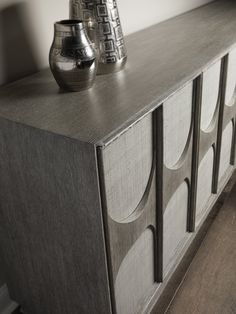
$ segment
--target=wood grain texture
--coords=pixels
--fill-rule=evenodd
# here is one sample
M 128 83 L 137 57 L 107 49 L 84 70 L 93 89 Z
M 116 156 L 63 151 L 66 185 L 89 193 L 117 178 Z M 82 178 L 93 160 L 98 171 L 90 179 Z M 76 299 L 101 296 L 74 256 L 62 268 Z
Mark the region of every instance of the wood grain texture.
M 219 60 L 213 65 L 208 69 L 204 71 L 203 76 L 202 100 L 201 119 L 201 130 L 206 131 L 209 127 L 211 123 L 215 113 L 217 107 L 219 95 L 220 74 L 221 72 L 221 60 Z
M 152 230 L 148 227 L 131 248 L 122 263 L 117 276 L 115 284 L 115 292 L 116 298 L 117 314 L 133 314 L 140 313 L 144 305 L 147 298 L 152 292 L 155 285 L 155 277 L 154 254 L 154 235 Z
M 233 126 L 232 122 L 229 122 L 229 123 L 223 131 L 222 138 L 222 142 L 220 160 L 219 177 L 219 181 L 221 180 L 227 170 L 230 166 L 231 155 L 232 149 L 232 142 L 233 130 Z
M 229 197 L 216 218 L 209 230 L 187 273 L 186 277 L 179 290 L 167 314 L 174 314 L 185 313 L 187 308 L 187 313 L 196 314 L 234 314 L 236 307 L 236 274 L 235 270 L 236 252 L 236 221 L 235 217 L 236 213 L 236 184 Z
M 207 208 L 208 202 L 209 200 L 212 195 L 212 186 L 213 172 L 214 156 L 214 152 L 213 147 L 211 147 L 201 162 L 199 166 L 198 175 L 197 194 L 196 213 L 196 224 L 198 225 L 204 214 L 204 212 L 208 207 Z
M 182 155 L 186 147 L 190 131 L 192 119 L 192 101 L 193 85 L 191 81 L 184 87 L 167 100 L 163 105 L 164 126 L 164 163 L 166 167 L 170 168 L 174 168 Z
M 153 160 L 153 140 L 152 115 L 150 114 L 137 123 L 125 133 L 116 140 L 111 143 L 103 152 L 104 183 L 108 213 L 111 218 L 119 222 L 123 221 L 133 213 L 142 199 L 146 190 L 151 173 L 151 171 Z
M 235 100 L 236 86 L 236 49 L 231 50 L 228 57 L 228 62 L 227 81 L 226 88 L 225 103 L 226 105 L 231 106 L 234 104 Z
M 101 145 L 108 143 L 112 139 L 146 113 L 160 105 L 171 95 L 188 82 L 196 77 L 207 67 L 229 51 L 236 41 L 236 21 L 235 17 L 236 11 L 236 1 L 216 1 L 208 5 L 152 27 L 131 35 L 126 38 L 129 59 L 125 70 L 119 73 L 98 77 L 94 86 L 91 90 L 73 94 L 60 93 L 57 86 L 48 70 L 9 86 L 2 88 L 0 92 L 0 116 L 55 133 Z
M 164 234 L 163 255 L 164 275 L 166 276 L 178 257 L 178 253 L 180 253 L 185 243 L 188 238 L 187 227 L 187 217 L 188 207 L 189 189 L 187 183 L 183 182 L 174 194 L 168 204 L 166 209 L 164 213 Z
M 4 260 L 7 281 L 12 299 L 21 304 L 27 313 L 44 314 L 111 313 L 102 220 L 96 163 L 96 151 L 93 145 L 78 142 L 6 121 L 1 119 L 0 128 L 0 222 L 0 243 L 1 255 Z

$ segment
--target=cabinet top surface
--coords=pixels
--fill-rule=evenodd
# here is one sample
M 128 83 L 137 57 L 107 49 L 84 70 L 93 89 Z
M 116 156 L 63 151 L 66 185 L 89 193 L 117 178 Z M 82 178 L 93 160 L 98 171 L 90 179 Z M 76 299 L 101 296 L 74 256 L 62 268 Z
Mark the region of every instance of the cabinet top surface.
M 57 85 L 48 69 L 4 87 L 0 88 L 0 117 L 58 134 L 98 145 L 104 145 L 114 138 L 144 115 L 155 108 L 187 82 L 195 77 L 212 62 L 221 57 L 236 43 L 236 1 L 217 1 L 126 37 L 126 43 L 128 51 L 128 62 L 125 69 L 118 73 L 98 77 L 92 89 L 78 93 L 64 93 L 60 92 Z

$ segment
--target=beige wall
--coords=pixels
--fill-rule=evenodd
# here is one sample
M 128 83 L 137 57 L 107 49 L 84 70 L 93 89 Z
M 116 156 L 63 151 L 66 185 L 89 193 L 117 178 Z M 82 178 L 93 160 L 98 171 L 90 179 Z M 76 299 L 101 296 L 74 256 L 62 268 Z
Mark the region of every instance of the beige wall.
M 139 0 L 117 0 L 122 21 L 123 28 L 126 34 L 134 32 L 141 29 L 160 22 L 202 5 L 210 2 L 213 0 L 145 0 L 147 1 Z
M 0 85 L 7 82 L 28 74 L 34 71 L 38 68 L 44 67 L 48 65 L 48 53 L 52 39 L 53 33 L 53 22 L 68 17 L 68 12 L 69 0 L 0 0 Z M 124 33 L 128 34 L 149 26 L 211 1 L 212 0 L 118 0 L 118 2 Z

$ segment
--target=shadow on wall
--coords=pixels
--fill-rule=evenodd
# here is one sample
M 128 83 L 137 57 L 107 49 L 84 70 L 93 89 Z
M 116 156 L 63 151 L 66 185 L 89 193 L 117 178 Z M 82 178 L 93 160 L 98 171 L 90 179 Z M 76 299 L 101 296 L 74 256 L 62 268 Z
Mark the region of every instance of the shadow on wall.
M 27 5 L 24 3 L 18 3 L 0 9 L 0 86 L 11 82 L 39 71 L 37 59 L 33 51 L 33 46 L 30 39 L 30 34 L 31 28 L 28 22 Z M 0 289 L 2 288 L 5 281 L 4 270 L 1 259 L 0 260 Z M 2 313 L 3 307 L 7 306 L 9 301 L 5 296 L 0 294 L 0 312 Z
M 28 12 L 26 3 L 17 3 L 0 10 L 0 85 L 3 85 L 26 76 L 38 71 L 38 64 L 37 59 L 33 51 L 33 47 L 30 38 L 30 34 L 31 28 L 28 22 Z

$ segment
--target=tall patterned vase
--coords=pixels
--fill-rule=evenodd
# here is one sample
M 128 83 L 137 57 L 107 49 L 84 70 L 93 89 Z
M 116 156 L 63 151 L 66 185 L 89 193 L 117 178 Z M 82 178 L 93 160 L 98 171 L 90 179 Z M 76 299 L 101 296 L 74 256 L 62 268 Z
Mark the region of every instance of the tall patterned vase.
M 127 53 L 125 45 L 124 38 L 120 21 L 116 0 L 70 0 L 70 18 L 83 20 L 88 33 L 91 40 L 97 49 L 98 53 L 98 74 L 103 74 L 120 71 L 126 63 L 127 59 Z
M 95 48 L 98 52 L 98 27 L 95 15 L 95 9 L 94 1 L 92 0 L 70 0 L 70 19 L 75 19 L 82 20 L 85 27 L 88 35 Z

